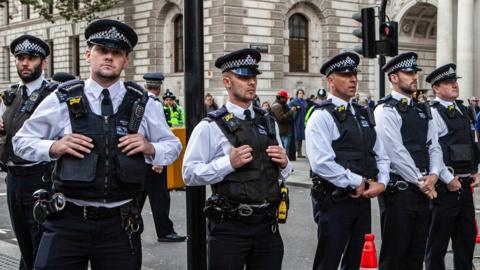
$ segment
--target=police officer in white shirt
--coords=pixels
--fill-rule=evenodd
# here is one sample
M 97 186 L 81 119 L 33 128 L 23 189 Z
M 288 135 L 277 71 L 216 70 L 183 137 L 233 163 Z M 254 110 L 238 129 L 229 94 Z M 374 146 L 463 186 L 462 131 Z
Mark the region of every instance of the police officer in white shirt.
M 341 269 L 359 269 L 361 255 L 365 234 L 371 233 L 371 214 L 370 199 L 384 191 L 389 179 L 389 160 L 384 150 L 382 142 L 376 136 L 373 112 L 370 108 L 365 108 L 349 101 L 355 96 L 358 81 L 357 77 L 359 58 L 357 54 L 350 52 L 345 52 L 335 56 L 323 65 L 320 72 L 326 76 L 331 93 L 313 114 L 307 124 L 306 131 L 306 149 L 313 175 L 314 186 L 312 192 L 315 219 L 318 224 L 318 243 L 313 268 L 314 270 L 329 269 L 337 269 L 341 261 Z
M 183 173 L 185 183 L 190 186 L 201 185 L 212 185 L 212 196 L 207 200 L 205 214 L 208 219 L 208 255 L 209 269 L 244 269 L 259 270 L 268 269 L 277 270 L 281 269 L 284 249 L 277 222 L 277 211 L 281 197 L 281 193 L 278 180 L 287 178 L 291 171 L 291 167 L 284 149 L 281 145 L 278 127 L 272 116 L 261 108 L 253 106 L 252 102 L 255 98 L 257 83 L 257 75 L 262 73 L 258 70 L 258 63 L 261 59 L 260 53 L 253 49 L 242 49 L 218 58 L 215 63 L 215 67 L 222 69 L 223 83 L 230 97 L 226 105 L 216 111 L 209 113 L 207 118 L 196 126 L 192 133 L 184 156 Z
M 140 235 L 144 227 L 136 198 L 143 192 L 146 164 L 167 165 L 176 160 L 181 150 L 181 143 L 170 130 L 165 120 L 161 103 L 149 101 L 148 95 L 141 86 L 131 82 L 122 82 L 119 77 L 128 64 L 128 56 L 137 42 L 137 34 L 127 25 L 116 20 L 102 19 L 89 24 L 85 30 L 85 37 L 87 42 L 86 59 L 90 66 L 90 78 L 84 82 L 73 80 L 59 86 L 58 91 L 46 98 L 13 139 L 15 153 L 28 160 L 56 161 L 53 179 L 55 193 L 50 199 L 43 194 L 42 201 L 47 202 L 36 209 L 37 217 L 45 220 L 43 224 L 45 229 L 35 263 L 35 269 L 87 269 L 89 263 L 93 269 L 140 269 L 142 260 Z
M 471 187 L 477 186 L 480 182 L 478 171 L 479 156 L 474 128 L 475 120 L 475 115 L 470 112 L 468 107 L 464 106 L 462 101 L 457 99 L 459 95 L 459 91 L 455 64 L 450 63 L 439 67 L 430 73 L 426 80 L 431 85 L 436 97 L 432 104 L 432 115 L 438 134 L 439 142 L 443 152 L 443 159 L 446 166 L 440 173 L 436 188 L 438 196 L 433 202 L 432 218 L 427 246 L 426 260 L 426 270 L 446 269 L 445 262 L 445 255 L 451 239 L 454 256 L 454 269 L 472 269 L 476 235 L 475 220 L 475 211 Z
M 439 174 L 444 166 L 441 149 L 438 143 L 438 134 L 431 119 L 431 113 L 429 105 L 417 103 L 411 95 L 417 90 L 417 71 L 421 70 L 417 65 L 417 53 L 407 52 L 393 58 L 381 68 L 386 72 L 393 87 L 392 93 L 381 99 L 375 111 L 376 127 L 379 138 L 383 141 L 387 153 L 391 161 L 390 181 L 385 192 L 379 197 L 382 227 L 382 241 L 379 268 L 387 270 L 404 269 L 422 269 L 429 224 L 429 208 L 430 200 L 436 197 L 435 185 Z

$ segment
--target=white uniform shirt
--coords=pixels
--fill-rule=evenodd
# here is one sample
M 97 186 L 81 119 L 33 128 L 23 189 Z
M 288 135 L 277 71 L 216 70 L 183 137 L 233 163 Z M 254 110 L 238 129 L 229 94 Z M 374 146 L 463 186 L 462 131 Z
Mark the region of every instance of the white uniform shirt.
M 440 138 L 448 134 L 448 128 L 445 122 L 439 113 L 437 109 L 432 107 L 432 117 L 438 133 L 438 137 Z M 440 180 L 447 184 L 451 182 L 453 179 L 453 175 L 445 166 L 445 168 L 441 170 L 439 177 Z M 447 101 L 443 100 L 437 97 L 435 100 L 439 102 L 439 104 L 445 107 L 446 108 L 451 105 L 455 102 Z M 455 108 L 462 114 L 463 114 L 456 104 L 455 104 Z M 477 138 L 475 135 L 474 138 L 475 142 L 477 142 Z
M 307 123 L 305 132 L 306 138 L 306 152 L 313 172 L 336 186 L 344 188 L 348 186 L 356 188 L 362 183 L 362 176 L 357 174 L 335 162 L 336 155 L 332 147 L 332 142 L 340 137 L 338 128 L 331 114 L 325 110 L 315 110 Z M 376 154 L 377 165 L 379 172 L 377 178 L 377 182 L 387 185 L 389 181 L 389 170 L 390 162 L 387 156 L 382 143 L 377 137 L 373 149 Z M 333 95 L 329 95 L 327 99 L 331 99 L 333 104 L 337 107 L 342 105 L 347 108 L 349 103 Z M 350 105 L 352 114 L 356 115 L 353 107 Z
M 230 162 L 229 154 L 231 150 L 232 146 L 228 140 L 215 122 L 201 121 L 195 128 L 191 135 L 185 152 L 183 164 L 183 175 L 185 183 L 190 186 L 207 185 L 211 185 L 220 182 L 229 174 L 235 171 Z M 245 119 L 244 109 L 228 101 L 226 105 L 227 110 L 232 113 L 238 118 Z M 292 170 L 290 162 L 287 165 L 281 172 L 281 176 L 284 180 L 289 176 Z M 276 124 L 277 143 L 281 146 L 281 142 L 278 127 Z M 249 108 L 253 120 L 255 117 L 255 113 L 251 104 Z
M 414 184 L 420 184 L 419 178 L 422 177 L 422 172 L 417 168 L 413 159 L 403 144 L 401 133 L 402 119 L 396 108 L 388 107 L 384 107 L 384 104 L 379 104 L 375 110 L 376 128 L 377 134 L 385 146 L 386 151 L 391 161 L 391 171 L 396 174 L 400 175 L 405 180 Z M 429 120 L 428 124 L 427 143 L 431 142 L 428 150 L 430 158 L 430 174 L 434 174 L 439 175 L 439 173 L 445 166 L 443 160 L 443 156 L 441 148 L 438 142 L 438 133 L 435 124 Z M 403 95 L 393 90 L 391 94 L 394 99 L 399 100 L 403 98 L 407 98 L 409 104 L 412 97 Z
M 51 145 L 58 139 L 67 134 L 71 134 L 72 131 L 67 104 L 65 102 L 60 103 L 56 94 L 51 94 L 41 102 L 31 117 L 26 121 L 22 127 L 13 138 L 13 145 L 15 153 L 21 157 L 28 160 L 53 161 L 49 153 Z M 155 147 L 155 156 L 145 156 L 145 161 L 150 164 L 157 165 L 168 165 L 176 160 L 181 150 L 181 144 L 179 140 L 171 131 L 166 122 L 161 104 L 152 100 L 146 103 L 145 113 L 138 132 L 144 135 L 147 140 Z M 101 102 L 103 98 L 101 94 L 103 87 L 91 79 L 85 80 L 85 89 L 84 93 L 87 99 L 93 113 L 101 116 Z M 114 113 L 116 113 L 124 97 L 126 90 L 122 81 L 118 81 L 108 88 L 114 109 Z M 105 204 L 81 201 L 80 205 L 86 205 L 114 207 L 124 202 Z

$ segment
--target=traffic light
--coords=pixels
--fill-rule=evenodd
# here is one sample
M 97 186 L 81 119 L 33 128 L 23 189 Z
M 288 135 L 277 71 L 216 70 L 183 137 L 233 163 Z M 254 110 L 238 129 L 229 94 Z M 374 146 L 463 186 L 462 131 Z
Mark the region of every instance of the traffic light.
M 353 30 L 353 35 L 363 40 L 361 46 L 356 46 L 353 50 L 367 58 L 376 58 L 376 48 L 375 25 L 375 13 L 374 8 L 363 8 L 360 13 L 356 13 L 351 17 L 362 24 L 361 28 Z
M 377 43 L 377 54 L 388 56 L 394 56 L 398 54 L 398 23 L 393 21 L 389 21 L 391 22 L 386 22 L 380 25 L 379 34 L 380 32 L 380 39 Z

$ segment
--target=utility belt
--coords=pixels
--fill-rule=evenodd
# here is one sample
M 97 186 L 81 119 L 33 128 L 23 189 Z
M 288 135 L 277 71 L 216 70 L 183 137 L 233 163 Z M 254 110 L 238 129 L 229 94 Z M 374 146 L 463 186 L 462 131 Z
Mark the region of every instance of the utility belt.
M 237 220 L 247 224 L 269 223 L 276 222 L 277 207 L 275 203 L 266 203 L 258 205 L 235 203 L 230 202 L 225 198 L 218 194 L 214 194 L 206 200 L 204 211 L 205 215 L 210 221 L 217 223 L 228 221 Z
M 317 175 L 314 175 L 312 179 L 313 185 L 311 189 L 311 193 L 313 198 L 320 202 L 324 201 L 327 195 L 335 202 L 340 202 L 345 200 L 349 198 L 351 194 L 353 194 L 357 191 L 349 186 L 345 188 L 335 186 L 333 184 Z
M 42 164 L 38 164 L 31 166 L 23 166 L 7 165 L 6 168 L 6 172 L 14 176 L 21 177 L 29 176 L 34 175 L 39 175 L 43 174 L 45 179 L 41 178 L 45 182 L 50 182 L 50 179 L 48 179 L 48 176 L 51 175 L 52 168 L 51 163 L 40 163 Z

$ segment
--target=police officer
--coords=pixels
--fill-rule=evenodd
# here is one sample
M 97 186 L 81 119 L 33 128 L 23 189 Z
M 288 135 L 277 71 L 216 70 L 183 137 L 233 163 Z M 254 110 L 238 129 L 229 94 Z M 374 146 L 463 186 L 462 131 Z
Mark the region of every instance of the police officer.
M 444 166 L 441 149 L 438 143 L 438 134 L 432 121 L 430 108 L 423 103 L 419 104 L 411 95 L 417 90 L 417 72 L 421 70 L 417 65 L 417 54 L 413 52 L 407 52 L 394 57 L 382 67 L 393 87 L 392 93 L 381 99 L 375 111 L 376 126 L 377 134 L 384 144 L 387 153 L 391 161 L 390 181 L 385 192 L 379 197 L 382 229 L 382 244 L 380 254 L 380 269 L 394 270 L 399 269 L 422 269 L 429 224 L 429 206 L 430 200 L 436 197 L 435 185 L 440 171 Z
M 312 197 L 314 201 L 314 213 L 318 226 L 318 241 L 313 270 L 328 269 L 337 269 L 342 258 L 341 269 L 358 269 L 365 235 L 371 232 L 371 216 L 370 199 L 384 191 L 388 180 L 389 161 L 382 144 L 377 138 L 374 127 L 373 112 L 349 101 L 355 94 L 358 82 L 357 77 L 359 58 L 357 54 L 350 52 L 344 52 L 335 56 L 322 65 L 320 72 L 326 76 L 331 93 L 325 102 L 321 103 L 308 122 L 306 129 L 306 148 L 311 168 L 314 174 L 313 181 Z
M 15 152 L 25 159 L 48 161 L 55 159 L 56 163 L 53 179 L 55 193 L 45 209 L 51 212 L 36 211 L 47 220 L 43 224 L 45 229 L 35 263 L 35 269 L 87 269 L 89 261 L 92 269 L 141 269 L 141 234 L 143 226 L 137 199 L 143 190 L 145 175 L 145 162 L 157 165 L 167 165 L 178 157 L 181 147 L 179 140 L 173 135 L 165 121 L 161 106 L 158 102 L 150 102 L 146 92 L 138 84 L 120 81 L 121 72 L 127 67 L 129 54 L 137 42 L 137 35 L 128 25 L 114 20 L 102 19 L 93 22 L 85 28 L 85 38 L 87 42 L 86 59 L 90 66 L 90 78 L 85 81 L 73 80 L 59 86 L 58 92 L 46 98 L 13 139 Z
M 164 109 L 167 121 L 170 127 L 182 127 L 184 126 L 183 115 L 183 110 L 175 103 L 176 101 L 176 96 L 168 89 L 167 89 L 163 96 L 164 105 Z
M 49 84 L 44 78 L 43 72 L 47 64 L 46 58 L 50 53 L 48 45 L 42 40 L 30 35 L 22 35 L 11 42 L 10 49 L 15 58 L 15 63 L 21 82 L 13 85 L 10 89 L 3 93 L 3 100 L 6 106 L 0 126 L 5 135 L 4 142 L 0 150 L 0 158 L 7 172 L 6 182 L 7 186 L 7 201 L 12 224 L 21 253 L 20 269 L 32 269 L 42 231 L 33 218 L 33 204 L 32 193 L 36 190 L 42 188 L 48 189 L 50 185 L 41 179 L 50 169 L 47 163 L 34 158 L 24 159 L 13 153 L 12 139 L 15 134 L 32 114 L 42 100 L 54 90 L 54 86 Z
M 323 88 L 321 88 L 317 90 L 316 100 L 314 100 L 312 104 L 308 109 L 305 118 L 304 124 L 306 125 L 312 114 L 317 108 L 319 104 L 320 104 L 327 99 L 327 91 Z
M 260 53 L 253 49 L 242 49 L 218 58 L 215 63 L 216 67 L 222 70 L 222 80 L 229 96 L 226 105 L 216 111 L 209 113 L 208 118 L 198 124 L 192 132 L 185 154 L 183 172 L 185 183 L 190 186 L 201 185 L 212 185 L 212 195 L 207 201 L 205 211 L 208 220 L 208 255 L 209 269 L 269 269 L 276 270 L 281 269 L 283 254 L 283 244 L 278 228 L 276 213 L 281 194 L 278 179 L 288 177 L 291 171 L 291 167 L 280 139 L 277 125 L 271 116 L 261 108 L 251 105 L 256 93 L 258 69 L 258 63 L 261 59 Z
M 155 165 L 147 167 L 145 183 L 145 189 L 140 198 L 140 205 L 142 209 L 148 195 L 149 200 L 157 235 L 157 240 L 160 242 L 181 242 L 186 240 L 186 237 L 178 235 L 174 230 L 173 223 L 169 217 L 170 205 L 170 193 L 166 186 L 167 177 L 166 176 L 166 171 L 163 171 L 163 166 Z M 146 81 L 145 88 L 149 93 L 150 97 L 157 102 L 161 103 L 157 97 L 161 91 L 161 86 L 164 79 L 164 74 L 157 72 L 145 73 L 143 77 Z
M 426 261 L 426 270 L 446 269 L 444 259 L 450 239 L 452 240 L 452 247 L 454 254 L 454 269 L 473 269 L 473 258 L 476 234 L 475 225 L 475 211 L 471 187 L 479 185 L 480 178 L 477 172 L 479 159 L 474 130 L 475 115 L 471 113 L 461 100 L 457 100 L 459 93 L 456 70 L 456 64 L 446 64 L 434 70 L 425 80 L 431 85 L 436 97 L 432 104 L 432 116 L 438 133 L 440 145 L 442 149 L 444 163 L 449 169 L 443 169 L 440 173 L 437 188 L 438 197 L 433 202 L 432 218 L 427 246 Z

